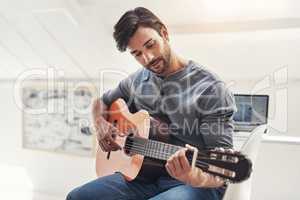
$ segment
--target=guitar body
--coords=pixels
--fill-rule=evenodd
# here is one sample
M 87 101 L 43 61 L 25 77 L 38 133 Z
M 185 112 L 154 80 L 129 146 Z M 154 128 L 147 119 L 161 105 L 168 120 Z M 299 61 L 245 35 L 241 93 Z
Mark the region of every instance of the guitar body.
M 121 172 L 124 176 L 126 180 L 130 181 L 138 177 L 146 181 L 155 179 L 162 175 L 168 175 L 164 168 L 164 161 L 140 155 L 135 155 L 129 156 L 123 151 L 114 151 L 110 152 L 110 156 L 107 160 L 107 152 L 103 152 L 99 147 L 96 154 L 96 172 L 98 177 L 112 174 L 115 172 Z M 133 133 L 134 135 L 144 138 L 147 138 L 168 143 L 170 143 L 169 135 L 162 133 L 158 130 L 157 125 L 153 127 L 153 123 L 160 123 L 160 122 L 150 117 L 147 111 L 140 110 L 140 111 L 133 114 L 129 112 L 127 105 L 123 100 L 119 99 L 120 100 L 114 102 L 109 109 L 110 113 L 108 121 L 113 124 L 118 128 L 121 133 L 125 133 L 125 135 L 118 135 L 116 141 L 121 147 L 125 145 L 125 141 L 126 137 L 131 133 L 131 130 L 138 130 Z
M 120 100 L 113 103 L 110 108 L 110 115 L 108 121 L 111 123 L 115 124 L 121 133 L 125 133 L 127 135 L 119 135 L 116 137 L 116 141 L 121 147 L 124 146 L 126 137 L 132 129 L 137 129 L 138 131 L 136 134 L 141 137 L 148 138 L 149 134 L 150 122 L 150 117 L 148 113 L 144 111 L 140 111 L 134 114 L 130 113 L 125 102 Z M 115 172 L 121 172 L 128 181 L 132 180 L 137 176 L 141 169 L 143 164 L 144 156 L 138 155 L 129 156 L 124 153 L 124 151 L 114 151 L 110 152 L 110 156 L 107 160 L 107 152 L 103 152 L 99 147 L 96 156 L 96 172 L 98 176 L 103 176 L 112 174 Z

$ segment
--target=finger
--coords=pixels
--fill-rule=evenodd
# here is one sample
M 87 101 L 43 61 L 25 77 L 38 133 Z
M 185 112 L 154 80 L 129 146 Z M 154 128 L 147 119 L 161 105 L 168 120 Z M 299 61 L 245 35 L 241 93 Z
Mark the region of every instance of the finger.
M 106 135 L 105 139 L 107 144 L 109 145 L 111 150 L 116 151 L 116 150 L 120 150 L 122 149 L 120 145 L 116 142 L 115 141 L 117 136 L 116 135 L 116 134 L 110 132 L 110 133 Z M 115 135 L 115 137 L 112 136 Z
M 220 186 L 224 184 L 224 179 L 218 176 L 216 176 L 215 179 L 216 184 L 220 185 Z
M 102 151 L 105 151 L 105 149 L 102 144 L 103 143 L 99 142 L 98 143 Z
M 182 169 L 183 170 L 181 165 L 179 161 L 179 151 L 178 151 L 171 157 L 171 161 L 172 165 L 171 165 L 173 168 L 175 176 L 176 175 L 179 173 L 181 173 Z
M 110 132 L 107 132 L 103 138 L 101 140 L 105 141 L 108 145 L 109 144 L 113 141 L 113 139 L 111 135 L 112 133 L 109 131 Z
M 179 154 L 179 161 L 181 165 L 184 172 L 188 172 L 190 169 L 190 165 L 186 157 L 186 150 L 181 150 Z
M 99 144 L 103 151 L 107 152 L 108 150 L 109 152 L 109 148 L 108 145 L 104 142 L 106 141 L 101 140 L 100 142 L 99 140 Z
M 121 148 L 118 144 L 113 141 L 110 140 L 110 139 L 106 139 L 102 141 L 103 146 L 104 146 L 106 151 L 116 151 L 121 149 Z
M 102 143 L 105 149 L 105 151 L 110 151 L 111 150 L 109 145 L 106 141 L 102 141 Z
M 100 127 L 96 129 L 97 134 L 97 138 L 101 139 L 100 140 L 104 138 L 105 137 L 108 130 L 108 129 L 103 126 L 100 126 Z
M 110 129 L 109 133 L 107 134 L 108 138 L 112 141 L 115 141 L 117 136 L 118 130 L 114 129 Z
M 104 136 L 99 129 L 96 129 L 96 135 L 98 140 L 104 139 L 103 138 Z
M 192 146 L 188 144 L 185 145 L 186 149 L 188 149 L 192 151 L 194 150 L 193 146 Z
M 110 146 L 113 151 L 120 150 L 122 149 L 120 145 L 114 141 L 110 141 Z
M 175 153 L 175 157 L 174 160 L 177 167 L 178 167 L 177 170 L 181 172 L 183 171 L 183 167 L 180 161 L 181 153 L 183 153 L 183 157 L 185 157 L 185 153 L 181 151 L 183 151 L 184 150 L 180 150 Z
M 170 165 L 167 163 L 165 166 L 166 169 L 169 175 L 175 178 L 175 177 L 171 168 L 170 169 Z
M 173 176 L 175 176 L 176 173 L 174 172 L 176 172 L 175 167 L 173 161 L 173 159 L 169 160 L 168 160 L 167 164 L 170 171 Z

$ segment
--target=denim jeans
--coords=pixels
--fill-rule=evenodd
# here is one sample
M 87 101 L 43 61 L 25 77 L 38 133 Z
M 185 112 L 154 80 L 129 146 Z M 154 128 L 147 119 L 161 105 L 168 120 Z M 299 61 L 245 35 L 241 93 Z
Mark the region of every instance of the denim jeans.
M 170 177 L 160 177 L 157 181 L 150 183 L 145 182 L 138 179 L 128 182 L 123 177 L 120 173 L 116 173 L 111 175 L 99 178 L 74 189 L 68 194 L 66 200 L 140 200 L 144 199 L 157 200 L 221 200 L 224 193 L 224 188 L 197 188 L 186 185 L 181 182 L 174 179 Z

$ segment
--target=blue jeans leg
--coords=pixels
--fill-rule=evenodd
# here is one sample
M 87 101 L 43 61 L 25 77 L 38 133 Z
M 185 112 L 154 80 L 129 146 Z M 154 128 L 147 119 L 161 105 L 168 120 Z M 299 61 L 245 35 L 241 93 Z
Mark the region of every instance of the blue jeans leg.
M 222 197 L 219 189 L 212 189 L 194 188 L 190 186 L 185 185 L 181 182 L 174 179 L 170 177 L 163 177 L 159 178 L 156 182 L 150 183 L 146 183 L 138 179 L 137 179 L 128 183 L 120 173 L 115 173 L 115 174 L 99 178 L 75 189 L 70 192 L 67 196 L 66 200 L 141 200 L 145 199 L 158 200 L 186 200 L 184 199 L 193 200 L 220 200 Z
M 218 189 L 210 188 L 197 188 L 186 185 L 181 185 L 172 188 L 161 193 L 148 200 L 221 200 L 222 198 L 222 193 L 220 193 Z
M 150 184 L 142 182 L 136 180 L 129 182 L 126 181 L 120 173 L 116 173 L 111 175 L 99 178 L 75 189 L 70 192 L 67 196 L 66 200 L 136 200 L 148 199 L 158 193 L 157 187 L 154 183 Z

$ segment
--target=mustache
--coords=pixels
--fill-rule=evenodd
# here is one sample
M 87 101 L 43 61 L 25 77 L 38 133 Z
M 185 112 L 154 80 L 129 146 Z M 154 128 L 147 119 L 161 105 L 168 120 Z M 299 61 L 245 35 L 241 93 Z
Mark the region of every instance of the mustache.
M 160 57 L 155 59 L 154 59 L 150 61 L 147 65 L 147 67 L 149 67 L 153 66 L 159 62 L 159 61 L 163 59 Z

